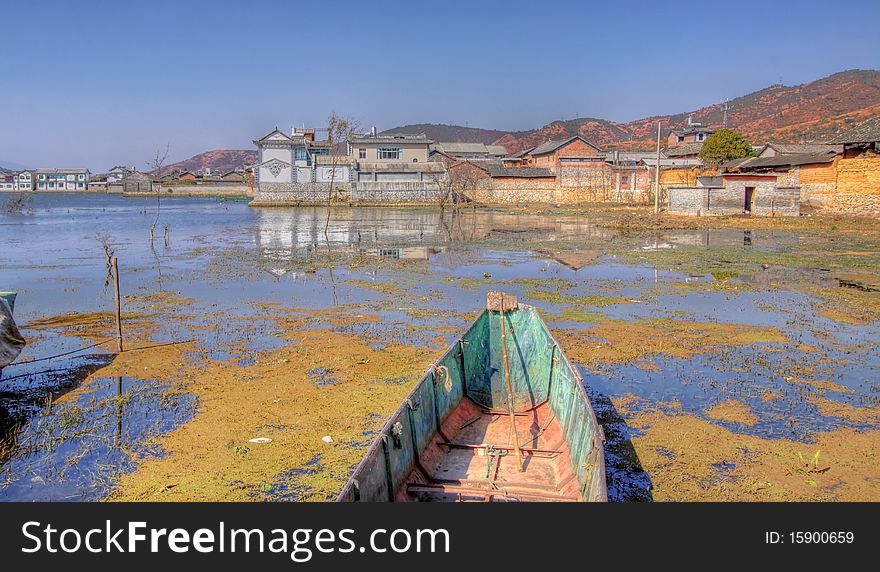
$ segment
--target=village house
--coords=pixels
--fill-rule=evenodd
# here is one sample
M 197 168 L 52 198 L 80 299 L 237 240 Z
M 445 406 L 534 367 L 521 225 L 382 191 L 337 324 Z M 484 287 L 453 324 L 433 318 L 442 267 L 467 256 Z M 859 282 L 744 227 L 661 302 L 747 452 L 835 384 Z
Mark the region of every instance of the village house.
M 122 179 L 137 170 L 135 167 L 115 166 L 107 172 L 106 178 L 107 186 L 121 183 Z
M 875 116 L 845 131 L 830 141 L 831 144 L 843 145 L 843 153 L 834 162 L 835 187 L 833 199 L 827 207 L 836 212 L 880 217 L 880 116 Z
M 326 202 L 331 184 L 335 193 L 350 193 L 353 173 L 348 155 L 332 153 L 333 147 L 329 142 L 315 140 L 316 128 L 293 128 L 289 134 L 276 129 L 254 141 L 258 151 L 258 162 L 249 168 L 254 172 L 254 184 L 255 204 L 294 204 Z
M 691 144 L 700 144 L 716 131 L 716 129 L 702 125 L 701 123 L 693 122 L 689 115 L 686 127 L 672 129 L 667 138 L 667 147 L 670 148 Z
M 639 152 L 614 150 L 606 153 L 606 162 L 611 166 L 613 194 L 614 200 L 618 202 L 636 202 L 646 200 L 651 190 L 654 173 L 645 161 L 656 160 L 657 152 Z M 665 155 L 661 154 L 661 158 L 665 158 Z
M 14 174 L 10 172 L 0 172 L 0 191 L 11 191 L 15 190 Z
M 133 170 L 121 180 L 122 189 L 123 193 L 146 193 L 154 191 L 154 182 L 153 177 L 149 174 Z
M 35 191 L 86 191 L 89 181 L 89 169 L 81 168 L 83 169 L 37 169 L 32 172 L 36 182 Z
M 445 162 L 429 160 L 429 146 L 433 143 L 423 134 L 379 134 L 374 126 L 369 133 L 352 137 L 348 143 L 350 159 L 356 173 L 352 198 L 360 202 L 429 202 L 434 200 L 446 175 Z
M 776 185 L 781 188 L 799 187 L 801 204 L 806 207 L 817 208 L 836 213 L 875 216 L 880 215 L 880 155 L 877 151 L 877 145 L 880 138 L 880 118 L 874 118 L 860 124 L 827 143 L 805 143 L 799 144 L 769 143 L 760 148 L 758 156 L 730 161 L 722 166 L 725 171 L 732 173 L 772 175 L 776 177 Z
M 697 216 L 728 215 L 742 214 L 760 216 L 800 216 L 800 187 L 779 186 L 776 174 L 766 173 L 724 173 L 712 177 L 699 177 L 696 185 L 684 187 L 671 187 L 668 194 L 667 209 L 669 213 Z
M 771 173 L 775 175 L 777 184 L 788 187 L 799 187 L 801 191 L 801 201 L 804 206 L 817 207 L 825 207 L 831 200 L 835 191 L 834 170 L 834 162 L 839 153 L 835 146 L 824 146 L 829 148 L 821 149 L 817 152 L 791 153 L 779 153 L 778 149 L 773 155 L 752 157 L 728 162 L 721 166 L 725 171 L 745 173 Z M 797 150 L 795 146 L 787 147 L 779 147 L 783 149 Z

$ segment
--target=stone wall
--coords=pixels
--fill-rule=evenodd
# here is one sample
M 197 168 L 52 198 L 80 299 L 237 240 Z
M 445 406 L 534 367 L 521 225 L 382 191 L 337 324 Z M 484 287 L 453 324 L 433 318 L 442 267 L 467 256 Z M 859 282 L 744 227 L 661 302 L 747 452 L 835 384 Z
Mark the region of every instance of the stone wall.
M 351 199 L 355 204 L 432 204 L 437 202 L 440 186 L 436 183 L 429 181 L 359 181 L 353 184 Z
M 424 205 L 437 203 L 440 188 L 438 184 L 430 181 L 362 181 L 353 183 L 337 183 L 333 185 L 333 202 L 360 205 L 392 205 L 401 204 Z M 269 206 L 327 204 L 330 183 L 261 183 L 256 192 L 252 206 Z
M 800 216 L 800 189 L 796 187 L 777 187 L 753 181 L 735 181 L 724 187 L 711 186 L 699 187 L 673 187 L 669 188 L 668 213 L 701 216 L 742 214 L 744 210 L 746 185 L 755 188 L 751 214 L 758 216 Z
M 182 197 L 205 197 L 228 196 L 252 196 L 250 187 L 247 185 L 226 184 L 214 185 L 190 185 L 153 185 L 153 192 L 122 192 L 123 196 L 130 197 L 143 197 L 150 196 L 155 197 L 158 191 L 161 197 L 173 196 Z
M 330 187 L 330 183 L 300 183 L 296 182 L 280 183 L 268 183 L 262 182 L 257 185 L 254 192 L 255 199 L 252 203 L 253 206 L 270 205 L 326 204 Z M 334 185 L 334 194 L 342 196 L 345 201 L 350 193 L 350 187 L 347 183 L 343 185 Z
M 491 179 L 487 179 L 473 191 L 468 192 L 480 204 L 519 204 L 542 203 L 556 204 L 557 200 L 557 186 L 555 177 L 517 178 L 498 177 Z

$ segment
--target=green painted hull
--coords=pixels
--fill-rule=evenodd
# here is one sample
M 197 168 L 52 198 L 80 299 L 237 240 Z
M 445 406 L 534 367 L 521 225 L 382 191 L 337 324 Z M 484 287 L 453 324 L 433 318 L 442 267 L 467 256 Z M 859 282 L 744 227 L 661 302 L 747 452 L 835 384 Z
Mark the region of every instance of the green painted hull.
M 486 310 L 426 373 L 404 402 L 387 420 L 338 497 L 341 502 L 371 501 L 420 500 L 407 495 L 406 489 L 413 486 L 413 474 L 422 489 L 436 485 L 425 466 L 437 456 L 438 443 L 452 450 L 444 435 L 469 422 L 460 423 L 462 409 L 493 415 L 493 421 L 504 421 L 509 413 L 501 343 L 501 316 L 499 312 Z M 554 424 L 555 438 L 565 465 L 568 500 L 607 501 L 603 447 L 604 437 L 577 370 L 567 358 L 534 307 L 520 304 L 518 308 L 504 313 L 507 351 L 514 410 L 524 417 L 538 411 L 544 411 L 541 423 Z M 563 483 L 542 488 L 544 496 L 520 500 L 543 500 L 554 498 Z M 476 482 L 469 477 L 454 481 L 458 485 Z M 533 477 L 530 485 L 536 488 L 542 484 Z M 471 445 L 455 444 L 459 448 L 469 447 L 483 453 Z

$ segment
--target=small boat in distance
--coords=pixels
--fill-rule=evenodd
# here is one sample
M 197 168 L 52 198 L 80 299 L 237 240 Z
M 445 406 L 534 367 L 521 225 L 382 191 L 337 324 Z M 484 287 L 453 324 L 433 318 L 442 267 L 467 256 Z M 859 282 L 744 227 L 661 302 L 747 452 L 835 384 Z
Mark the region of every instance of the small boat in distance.
M 517 303 L 516 297 L 498 292 L 487 293 L 487 308 L 464 333 L 430 368 L 399 408 L 387 419 L 336 501 L 422 501 L 445 502 L 480 501 L 607 501 L 603 444 L 604 437 L 578 372 L 565 355 L 534 307 Z

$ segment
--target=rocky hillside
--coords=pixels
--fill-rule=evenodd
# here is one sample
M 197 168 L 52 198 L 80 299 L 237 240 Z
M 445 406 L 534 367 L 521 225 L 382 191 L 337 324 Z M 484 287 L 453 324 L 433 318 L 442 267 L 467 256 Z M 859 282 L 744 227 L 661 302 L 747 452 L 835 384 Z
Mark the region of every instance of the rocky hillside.
M 162 171 L 189 171 L 194 172 L 208 168 L 217 173 L 224 173 L 256 162 L 258 158 L 257 150 L 224 150 L 220 149 L 204 152 L 188 159 L 167 166 Z
M 819 141 L 826 140 L 850 125 L 873 116 L 880 115 L 880 70 L 849 70 L 797 86 L 775 85 L 728 101 L 728 125 L 757 144 L 769 141 L 790 142 Z M 719 103 L 705 107 L 672 115 L 650 117 L 626 123 L 619 123 L 593 118 L 556 121 L 537 129 L 515 132 L 441 124 L 410 124 L 387 130 L 382 133 L 424 133 L 435 141 L 458 142 L 476 142 L 504 145 L 511 154 L 551 140 L 580 135 L 603 148 L 650 149 L 654 146 L 657 120 L 661 121 L 665 133 L 671 128 L 685 126 L 689 115 L 695 121 L 714 126 L 722 125 L 723 104 Z M 213 150 L 171 165 L 167 168 L 194 171 L 208 167 L 216 171 L 226 171 L 257 161 L 256 150 Z
M 848 125 L 880 113 L 880 70 L 848 70 L 811 82 L 795 86 L 775 85 L 728 101 L 728 125 L 756 143 L 772 140 L 794 142 L 823 140 L 829 138 Z M 423 132 L 435 140 L 494 143 L 503 145 L 512 153 L 550 140 L 580 135 L 602 147 L 651 148 L 655 137 L 657 120 L 661 121 L 665 130 L 686 125 L 688 115 L 695 121 L 714 126 L 721 126 L 723 118 L 723 103 L 672 115 L 656 116 L 625 123 L 617 123 L 593 118 L 557 121 L 538 129 L 519 132 L 506 132 L 490 142 L 484 138 L 498 131 L 457 126 L 409 125 L 396 128 L 388 132 Z

